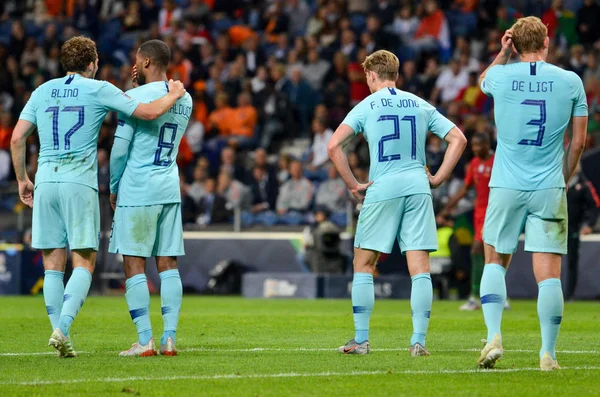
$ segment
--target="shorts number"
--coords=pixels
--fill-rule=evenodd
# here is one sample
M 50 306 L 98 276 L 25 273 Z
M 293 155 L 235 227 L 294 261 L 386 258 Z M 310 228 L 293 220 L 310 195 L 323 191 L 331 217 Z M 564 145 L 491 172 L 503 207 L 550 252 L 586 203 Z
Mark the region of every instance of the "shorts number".
M 538 126 L 538 134 L 536 140 L 528 139 L 523 139 L 517 143 L 521 145 L 532 146 L 541 146 L 543 138 L 545 132 L 546 114 L 546 104 L 545 100 L 526 100 L 521 103 L 522 105 L 535 106 L 539 107 L 540 114 L 540 118 L 536 120 L 532 120 L 527 123 L 527 125 Z
M 158 148 L 155 153 L 154 165 L 161 166 L 169 166 L 172 162 L 171 154 L 172 154 L 174 147 L 174 142 L 176 137 L 178 126 L 177 124 L 169 123 L 165 123 L 160 127 L 160 132 L 158 144 Z M 169 149 L 166 155 L 167 159 L 163 160 L 161 159 L 162 153 L 162 149 Z M 170 136 L 167 132 L 168 129 L 170 132 Z M 165 141 L 165 134 L 168 139 Z
M 78 112 L 78 121 L 67 132 L 64 137 L 64 150 L 70 150 L 71 139 L 72 135 L 84 125 L 84 106 L 65 106 L 62 110 L 62 112 Z M 52 122 L 53 144 L 53 149 L 59 151 L 60 147 L 58 129 L 58 124 L 59 106 L 52 106 L 47 108 L 45 112 L 52 113 Z
M 411 159 L 416 160 L 416 116 L 405 116 L 400 120 L 398 115 L 383 115 L 378 118 L 377 122 L 384 121 L 393 121 L 394 131 L 393 133 L 382 137 L 379 142 L 379 156 L 378 158 L 379 162 L 384 162 L 400 160 L 402 155 L 398 154 L 384 155 L 384 145 L 386 141 L 395 140 L 400 139 L 400 121 L 406 121 L 410 122 L 411 130 Z

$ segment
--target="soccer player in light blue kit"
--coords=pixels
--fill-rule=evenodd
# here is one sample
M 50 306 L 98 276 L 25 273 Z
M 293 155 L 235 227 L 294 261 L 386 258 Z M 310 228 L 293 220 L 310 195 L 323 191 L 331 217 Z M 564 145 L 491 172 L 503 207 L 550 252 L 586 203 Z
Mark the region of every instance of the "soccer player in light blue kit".
M 131 317 L 137 328 L 138 340 L 129 350 L 121 352 L 120 356 L 152 356 L 157 355 L 149 315 L 150 297 L 145 271 L 146 259 L 154 255 L 161 281 L 161 306 L 165 330 L 161 338 L 160 353 L 169 356 L 176 355 L 176 332 L 182 300 L 182 283 L 177 267 L 177 256 L 184 255 L 179 173 L 176 161 L 179 145 L 186 129 L 192 112 L 192 99 L 187 93 L 165 114 L 156 120 L 148 121 L 135 120 L 127 114 L 120 114 L 110 161 L 110 175 L 111 205 L 116 209 L 109 251 L 123 255 L 126 280 L 126 299 Z M 134 78 L 140 86 L 126 92 L 134 99 L 149 102 L 161 97 L 168 91 L 166 71 L 172 54 L 167 44 L 159 40 L 151 40 L 142 44 L 137 52 Z
M 151 104 L 142 104 L 128 96 L 108 82 L 93 80 L 98 68 L 98 57 L 95 44 L 92 40 L 79 36 L 67 40 L 61 50 L 61 64 L 67 72 L 67 76 L 48 81 L 36 89 L 22 111 L 11 140 L 11 151 L 21 200 L 33 209 L 32 246 L 43 251 L 45 273 L 44 282 L 44 297 L 53 332 L 49 341 L 61 357 L 76 357 L 69 336 L 70 327 L 89 291 L 98 248 L 100 231 L 97 177 L 97 140 L 102 122 L 110 110 L 122 112 L 133 117 L 151 120 L 167 112 L 185 92 L 182 84 L 170 82 L 171 92 Z M 40 142 L 40 151 L 34 187 L 27 174 L 25 164 L 27 139 L 37 126 Z M 65 288 L 63 281 L 67 252 L 67 243 L 72 251 L 73 272 Z
M 409 271 L 412 278 L 411 303 L 413 334 L 410 341 L 410 352 L 412 356 L 430 355 L 424 346 L 431 311 L 433 295 L 429 266 L 429 253 L 438 249 L 436 226 L 430 189 L 441 185 L 450 175 L 466 145 L 466 138 L 455 125 L 436 111 L 434 107 L 418 97 L 395 88 L 399 66 L 398 58 L 389 51 L 380 50 L 367 57 L 363 64 L 371 95 L 353 108 L 334 134 L 328 145 L 329 156 L 355 198 L 364 202 L 358 221 L 354 245 L 354 276 L 352 286 L 352 303 L 356 336 L 339 349 L 340 354 L 369 354 L 369 323 L 374 304 L 373 274 L 380 253 L 390 253 L 396 240 L 407 257 Z M 368 184 L 359 183 L 351 172 L 343 146 L 354 135 L 362 132 L 369 145 L 371 164 Z M 425 149 L 428 130 L 449 142 L 443 162 L 435 176 L 425 169 Z
M 503 353 L 500 329 L 506 293 L 505 274 L 512 255 L 516 251 L 520 234 L 524 230 L 526 251 L 533 252 L 533 271 L 539 288 L 538 310 L 542 339 L 540 354 L 540 369 L 547 371 L 559 368 L 555 354 L 555 347 L 563 313 L 563 296 L 560 278 L 561 255 L 567 253 L 567 205 L 565 187 L 576 168 L 585 144 L 588 113 L 585 93 L 581 79 L 574 73 L 546 63 L 549 40 L 546 26 L 537 17 L 526 17 L 518 20 L 502 39 L 502 51 L 479 79 L 482 92 L 493 97 L 498 144 L 490 182 L 490 195 L 483 232 L 485 247 L 485 264 L 480 289 L 482 309 L 488 331 L 487 342 L 478 360 L 479 367 L 492 368 Z M 572 118 L 573 135 L 567 154 L 563 147 L 563 137 Z M 507 65 L 513 51 L 517 52 L 521 62 Z

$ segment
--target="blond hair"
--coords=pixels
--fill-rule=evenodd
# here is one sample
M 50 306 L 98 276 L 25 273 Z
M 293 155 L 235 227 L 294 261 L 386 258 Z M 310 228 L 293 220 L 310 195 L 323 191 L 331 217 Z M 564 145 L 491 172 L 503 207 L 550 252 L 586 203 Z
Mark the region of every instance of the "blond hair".
M 528 17 L 520 18 L 512 27 L 512 41 L 516 50 L 520 54 L 535 53 L 544 49 L 544 43 L 548 33 L 547 28 L 541 20 L 536 17 L 530 16 Z
M 396 81 L 398 76 L 399 66 L 399 60 L 394 54 L 386 50 L 378 50 L 372 54 L 366 57 L 366 58 L 362 64 L 364 70 L 374 72 L 381 81 Z

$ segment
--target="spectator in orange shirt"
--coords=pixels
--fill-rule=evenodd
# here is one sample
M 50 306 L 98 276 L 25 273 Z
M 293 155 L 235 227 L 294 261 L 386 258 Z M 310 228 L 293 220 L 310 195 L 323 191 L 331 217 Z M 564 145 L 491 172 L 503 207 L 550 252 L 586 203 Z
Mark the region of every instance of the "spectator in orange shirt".
M 230 122 L 232 118 L 233 109 L 229 107 L 227 94 L 223 93 L 219 93 L 216 97 L 215 102 L 216 109 L 209 114 L 208 121 L 207 135 L 212 137 L 217 136 L 224 138 L 230 135 Z
M 443 12 L 438 7 L 436 0 L 427 0 L 424 5 L 425 13 L 415 33 L 414 40 L 409 45 L 417 57 L 424 51 L 431 51 L 440 48 L 450 48 L 450 36 L 447 22 Z
M 197 81 L 194 85 L 194 104 L 193 102 L 194 116 L 195 120 L 202 123 L 203 127 L 207 129 L 208 123 L 208 106 L 206 100 L 206 81 Z
M 194 159 L 194 155 L 191 149 L 189 144 L 188 144 L 186 136 L 184 135 L 181 140 L 179 147 L 177 158 L 177 164 L 180 170 L 186 171 L 187 169 L 192 163 Z
M 176 3 L 172 0 L 164 0 L 163 4 L 163 8 L 159 11 L 159 31 L 162 36 L 166 36 L 170 35 L 174 33 L 174 27 L 183 17 L 183 13 L 182 9 L 178 8 Z
M 0 149 L 10 150 L 10 143 L 12 132 L 14 127 L 12 121 L 12 116 L 10 112 L 3 112 L 0 117 Z
M 287 32 L 289 23 L 289 19 L 283 11 L 283 6 L 280 2 L 275 2 L 265 11 L 264 31 L 267 37 L 267 41 L 274 44 L 278 41 L 280 34 Z
M 185 57 L 183 53 L 180 49 L 177 48 L 173 50 L 173 54 L 172 61 L 168 69 L 167 74 L 169 78 L 173 78 L 174 75 L 178 75 L 183 84 L 187 87 L 190 83 L 190 79 L 191 73 L 193 66 L 191 62 Z
M 230 133 L 229 144 L 233 146 L 246 146 L 254 136 L 254 132 L 257 122 L 258 115 L 256 110 L 253 105 L 252 107 L 250 94 L 246 92 L 243 92 L 238 95 L 237 101 L 238 107 L 233 109 L 229 125 L 230 129 Z

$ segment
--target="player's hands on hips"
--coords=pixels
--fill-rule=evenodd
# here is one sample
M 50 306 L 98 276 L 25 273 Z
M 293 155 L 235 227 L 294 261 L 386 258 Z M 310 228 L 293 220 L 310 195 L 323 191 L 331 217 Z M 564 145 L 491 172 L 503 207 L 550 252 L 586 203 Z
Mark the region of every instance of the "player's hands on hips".
M 132 84 L 133 88 L 137 88 L 139 86 L 138 79 L 138 74 L 137 67 L 135 64 L 132 69 Z
M 22 202 L 31 208 L 33 208 L 33 198 L 34 186 L 32 182 L 28 179 L 24 181 L 19 181 L 18 184 L 19 195 Z
M 354 187 L 349 189 L 351 190 L 350 191 L 354 197 L 354 198 L 360 202 L 363 202 L 368 188 L 370 186 L 373 184 L 373 180 L 369 182 L 364 184 L 358 184 Z
M 173 94 L 177 95 L 178 99 L 184 96 L 186 92 L 185 88 L 182 82 L 178 80 L 176 81 L 170 79 L 168 83 L 168 85 L 169 93 L 173 93 Z
M 430 184 L 430 186 L 433 190 L 434 189 L 440 186 L 443 182 L 436 175 L 432 175 L 427 167 L 424 167 Z

